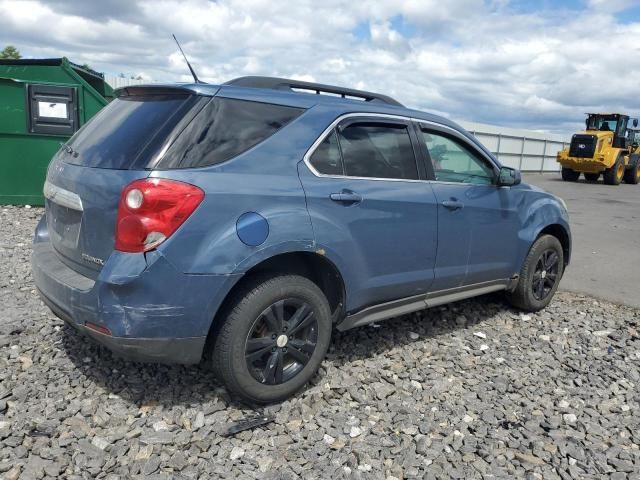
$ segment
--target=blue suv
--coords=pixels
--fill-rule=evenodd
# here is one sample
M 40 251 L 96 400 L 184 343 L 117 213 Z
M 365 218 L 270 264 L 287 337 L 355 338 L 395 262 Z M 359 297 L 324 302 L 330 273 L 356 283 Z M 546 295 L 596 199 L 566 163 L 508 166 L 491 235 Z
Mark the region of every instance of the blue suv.
M 406 108 L 388 96 L 313 83 L 266 77 L 243 77 L 218 86 L 205 84 L 136 86 L 119 89 L 116 99 L 84 126 L 52 159 L 45 184 L 46 212 L 35 232 L 32 263 L 34 280 L 44 302 L 63 320 L 120 355 L 137 360 L 193 364 L 203 360 L 211 364 L 227 387 L 245 400 L 259 404 L 283 400 L 304 386 L 320 367 L 334 329 L 341 331 L 438 305 L 501 290 L 514 306 L 534 312 L 545 307 L 553 296 L 570 258 L 571 238 L 566 207 L 561 199 L 521 182 L 519 171 L 503 166 L 474 137 L 448 119 Z

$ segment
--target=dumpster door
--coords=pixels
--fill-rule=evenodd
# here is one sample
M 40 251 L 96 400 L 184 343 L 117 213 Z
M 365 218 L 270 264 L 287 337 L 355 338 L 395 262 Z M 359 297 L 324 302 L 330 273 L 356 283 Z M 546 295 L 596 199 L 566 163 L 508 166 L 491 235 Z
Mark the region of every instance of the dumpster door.
M 29 114 L 28 121 L 29 133 L 68 136 L 73 135 L 78 128 L 77 87 L 72 87 L 30 84 L 27 89 L 28 101 L 27 100 Z

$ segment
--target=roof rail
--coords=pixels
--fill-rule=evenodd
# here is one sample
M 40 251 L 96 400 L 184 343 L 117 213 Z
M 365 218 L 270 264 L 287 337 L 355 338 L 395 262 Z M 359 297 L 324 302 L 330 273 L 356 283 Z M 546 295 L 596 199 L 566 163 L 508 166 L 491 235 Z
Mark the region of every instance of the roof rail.
M 391 105 L 403 107 L 403 105 L 394 99 L 388 96 L 371 92 L 328 85 L 304 81 L 274 77 L 254 76 L 244 76 L 226 82 L 225 85 L 230 85 L 244 87 L 269 89 L 280 90 L 286 90 L 295 92 L 304 91 L 312 92 L 316 94 L 326 93 L 339 95 L 343 98 L 352 98 L 361 99 L 368 102 L 379 101 Z

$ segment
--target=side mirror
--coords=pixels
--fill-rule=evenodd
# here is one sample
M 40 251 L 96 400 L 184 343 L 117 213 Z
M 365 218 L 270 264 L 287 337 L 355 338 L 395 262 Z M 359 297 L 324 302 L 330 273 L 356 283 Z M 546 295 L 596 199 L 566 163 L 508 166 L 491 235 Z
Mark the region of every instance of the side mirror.
M 500 169 L 498 181 L 497 186 L 512 186 L 517 185 L 521 183 L 521 172 L 517 169 L 503 166 Z
M 634 118 L 632 123 L 633 123 L 634 128 L 638 126 L 638 119 L 636 118 Z

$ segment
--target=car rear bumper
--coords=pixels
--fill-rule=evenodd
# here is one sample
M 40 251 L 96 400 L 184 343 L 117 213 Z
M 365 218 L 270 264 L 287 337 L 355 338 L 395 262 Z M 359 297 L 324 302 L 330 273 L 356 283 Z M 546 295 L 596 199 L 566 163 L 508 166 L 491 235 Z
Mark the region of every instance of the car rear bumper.
M 32 273 L 36 287 L 46 305 L 59 317 L 77 330 L 101 343 L 116 354 L 132 360 L 152 362 L 190 364 L 200 362 L 211 323 L 219 307 L 240 275 L 187 275 L 177 271 L 158 251 L 151 255 L 113 253 L 95 281 L 77 272 L 61 261 L 48 239 L 46 232 L 39 231 L 36 235 L 32 257 Z M 41 222 L 37 229 L 46 229 L 46 222 Z M 103 332 L 96 331 L 95 325 Z
M 81 334 L 88 336 L 107 348 L 118 356 L 133 361 L 157 363 L 180 364 L 194 364 L 200 361 L 205 343 L 207 337 L 179 338 L 143 338 L 115 337 L 100 333 L 74 321 L 72 317 L 62 308 L 38 290 L 41 298 L 54 314 L 63 320 Z

